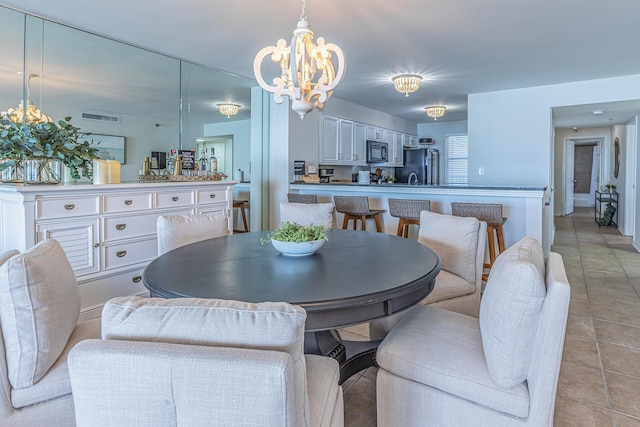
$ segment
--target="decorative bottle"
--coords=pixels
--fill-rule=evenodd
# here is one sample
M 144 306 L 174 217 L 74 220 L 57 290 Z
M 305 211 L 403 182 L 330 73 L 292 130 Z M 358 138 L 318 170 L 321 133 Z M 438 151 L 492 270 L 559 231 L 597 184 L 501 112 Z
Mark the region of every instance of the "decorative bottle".
M 201 175 L 206 175 L 207 170 L 207 168 L 206 148 L 201 150 L 201 157 L 199 160 L 200 165 L 199 168 Z
M 218 163 L 217 159 L 214 154 L 215 150 L 212 146 L 211 151 L 211 155 L 209 161 L 209 166 L 210 175 L 216 175 L 218 172 Z

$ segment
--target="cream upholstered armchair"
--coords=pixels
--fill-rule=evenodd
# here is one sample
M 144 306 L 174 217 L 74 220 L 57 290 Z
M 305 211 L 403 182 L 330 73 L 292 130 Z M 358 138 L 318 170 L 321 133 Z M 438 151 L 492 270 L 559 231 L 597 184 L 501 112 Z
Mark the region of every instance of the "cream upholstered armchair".
M 380 366 L 377 377 L 377 426 L 505 426 L 553 426 L 555 401 L 565 335 L 570 297 L 570 290 L 561 256 L 552 252 L 545 261 L 541 245 L 534 239 L 525 238 L 499 255 L 491 270 L 481 303 L 479 318 L 469 316 L 430 306 L 413 307 L 384 340 L 378 349 L 377 360 Z
M 103 340 L 90 340 L 77 345 L 69 355 L 69 366 L 78 426 L 163 426 L 167 425 L 206 426 L 258 425 L 263 426 L 343 426 L 343 391 L 339 385 L 339 364 L 329 357 L 303 354 L 306 313 L 302 308 L 286 303 L 254 303 L 209 299 L 166 299 L 131 297 L 122 297 L 108 301 L 103 310 Z
M 157 218 L 157 226 L 158 256 L 173 249 L 192 243 L 229 234 L 229 217 L 226 211 L 216 211 L 218 212 L 180 215 L 162 215 Z
M 0 398 L 0 426 L 75 426 L 74 412 L 70 381 L 67 368 L 67 355 L 71 348 L 82 339 L 100 337 L 100 319 L 77 323 L 80 311 L 80 295 L 72 268 L 60 244 L 55 239 L 48 239 L 22 253 L 11 251 L 0 255 L 0 384 L 2 391 Z
M 487 235 L 485 223 L 474 218 L 466 218 L 440 214 L 428 211 L 422 211 L 420 215 L 420 225 L 418 241 L 435 251 L 441 259 L 441 270 L 436 279 L 434 289 L 420 304 L 429 304 L 472 316 L 478 317 L 482 282 L 482 273 Z M 406 315 L 406 311 L 386 317 L 374 320 L 369 323 L 370 335 L 371 339 L 381 339 Z
M 332 203 L 316 203 L 312 204 L 300 203 L 288 203 L 284 202 L 280 204 L 280 216 L 281 222 L 287 222 L 296 223 L 304 226 L 315 225 L 322 225 L 326 228 L 329 229 L 333 228 L 333 217 L 334 207 Z

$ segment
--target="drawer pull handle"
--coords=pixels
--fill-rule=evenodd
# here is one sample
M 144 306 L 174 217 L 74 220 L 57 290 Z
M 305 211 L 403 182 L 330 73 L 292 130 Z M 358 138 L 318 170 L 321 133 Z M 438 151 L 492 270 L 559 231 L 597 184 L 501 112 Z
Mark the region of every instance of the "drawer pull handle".
M 126 250 L 122 250 L 124 251 L 120 251 L 116 252 L 116 256 L 121 258 L 125 256 L 127 252 Z
M 116 224 L 115 228 L 120 231 L 125 229 L 126 228 L 126 224 Z
M 133 202 L 133 200 L 125 200 L 124 203 L 126 205 L 131 205 Z
M 136 276 L 132 278 L 132 281 L 135 283 L 137 283 L 141 281 L 142 279 L 142 277 L 140 276 Z
M 216 194 L 211 194 L 208 196 L 212 199 L 214 199 L 216 196 Z
M 101 245 L 99 243 L 95 243 L 93 246 L 95 248 L 97 248 Z
M 73 210 L 75 208 L 75 204 L 65 204 L 64 207 L 67 210 Z
M 177 196 L 173 196 L 172 198 L 172 202 L 173 201 L 175 202 L 179 200 L 179 197 Z

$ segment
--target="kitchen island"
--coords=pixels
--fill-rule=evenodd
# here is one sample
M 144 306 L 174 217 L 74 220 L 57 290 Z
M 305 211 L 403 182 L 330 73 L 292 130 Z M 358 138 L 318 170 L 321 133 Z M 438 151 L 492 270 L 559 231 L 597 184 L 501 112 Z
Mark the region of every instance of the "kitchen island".
M 503 205 L 503 214 L 508 220 L 503 226 L 506 246 L 510 246 L 526 236 L 532 237 L 543 243 L 543 212 L 546 196 L 544 187 L 522 187 L 455 185 L 432 186 L 424 185 L 390 184 L 364 184 L 337 182 L 339 183 L 320 184 L 290 183 L 290 191 L 305 194 L 317 194 L 319 202 L 333 202 L 333 195 L 361 195 L 369 197 L 370 209 L 384 209 L 388 211 L 382 216 L 383 232 L 391 234 L 396 234 L 398 219 L 390 216 L 388 210 L 388 198 L 430 200 L 432 212 L 451 214 L 451 202 L 499 203 Z M 342 214 L 336 212 L 335 227 L 342 227 Z M 409 238 L 416 238 L 418 228 L 413 226 Z M 367 224 L 367 231 L 375 231 L 375 224 L 371 222 Z

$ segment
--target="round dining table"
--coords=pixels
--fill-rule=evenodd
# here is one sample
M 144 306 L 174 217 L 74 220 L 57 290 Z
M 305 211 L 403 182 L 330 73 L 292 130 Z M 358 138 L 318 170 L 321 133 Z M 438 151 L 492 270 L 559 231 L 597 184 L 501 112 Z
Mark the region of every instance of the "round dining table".
M 283 301 L 300 306 L 307 311 L 305 352 L 323 354 L 334 357 L 341 363 L 341 382 L 356 372 L 369 366 L 375 366 L 375 351 L 380 341 L 346 341 L 341 339 L 336 329 L 391 315 L 415 305 L 431 292 L 440 269 L 440 259 L 431 249 L 413 240 L 388 234 L 362 231 L 332 229 L 327 232 L 328 240 L 316 254 L 303 257 L 293 257 L 281 255 L 267 240 L 269 231 L 237 234 L 209 239 L 179 247 L 160 256 L 147 265 L 143 273 L 143 283 L 154 297 L 174 298 L 187 297 L 224 299 L 252 302 Z

